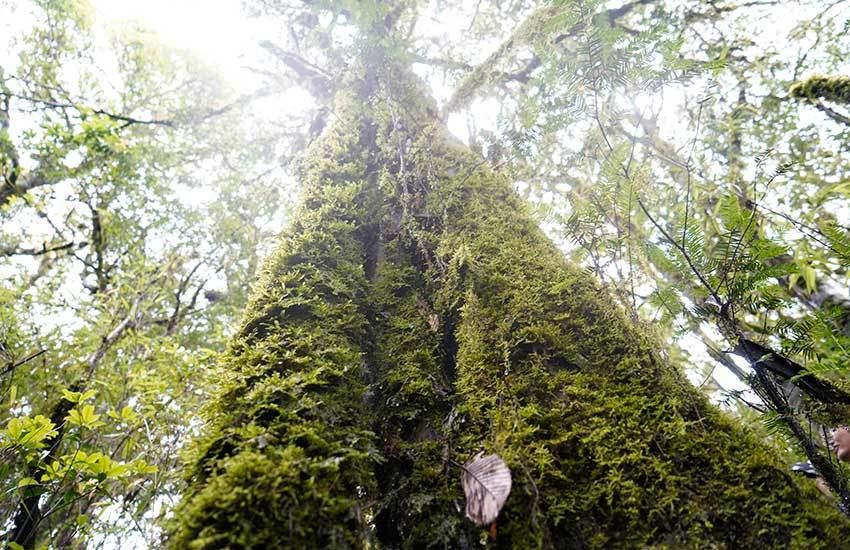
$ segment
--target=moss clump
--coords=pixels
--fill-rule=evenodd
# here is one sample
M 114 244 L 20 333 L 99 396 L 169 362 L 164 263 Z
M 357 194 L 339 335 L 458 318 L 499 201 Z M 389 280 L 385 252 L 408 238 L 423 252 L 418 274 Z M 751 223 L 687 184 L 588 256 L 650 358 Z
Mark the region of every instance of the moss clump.
M 442 254 L 464 256 L 462 286 L 448 285 L 437 291 L 455 296 L 442 302 L 461 304 L 457 330 L 455 401 L 460 418 L 452 449 L 459 462 L 482 448 L 503 456 L 514 471 L 514 489 L 500 520 L 495 547 L 599 548 L 672 547 L 702 547 L 816 548 L 838 543 L 846 520 L 812 491 L 803 493 L 771 451 L 709 404 L 681 375 L 660 360 L 653 346 L 584 272 L 570 265 L 538 229 L 506 181 L 480 167 L 451 177 L 450 170 L 435 178 L 442 198 L 432 207 L 445 209 L 438 247 Z M 445 166 L 471 163 L 456 146 L 431 147 L 431 157 L 447 159 Z
M 374 495 L 373 466 L 378 457 L 369 409 L 365 397 L 369 373 L 364 362 L 369 341 L 368 283 L 363 264 L 365 252 L 362 236 L 371 206 L 364 159 L 349 132 L 330 133 L 305 161 L 305 199 L 297 219 L 265 266 L 245 313 L 242 328 L 222 360 L 221 392 L 205 413 L 208 425 L 204 436 L 194 443 L 185 497 L 177 509 L 168 544 L 175 548 L 216 548 L 347 547 L 363 545 L 371 537 L 362 503 Z M 357 127 L 359 120 L 354 114 L 347 122 Z
M 207 434 L 197 442 L 186 496 L 177 511 L 171 542 L 175 548 L 371 547 L 404 548 L 488 546 L 510 548 L 823 548 L 843 545 L 849 523 L 817 495 L 798 486 L 766 446 L 721 414 L 654 352 L 655 345 L 633 326 L 593 280 L 569 263 L 537 227 L 506 179 L 488 170 L 480 158 L 447 137 L 435 122 L 434 105 L 419 94 L 421 84 L 388 60 L 375 58 L 339 99 L 339 120 L 313 150 L 304 168 L 306 195 L 303 209 L 265 269 L 245 316 L 242 330 L 223 361 L 222 391 L 207 413 Z M 492 542 L 462 517 L 463 499 L 457 466 L 482 449 L 500 454 L 512 468 L 514 485 Z
M 838 103 L 850 104 L 850 77 L 838 76 L 829 77 L 825 76 L 813 76 L 806 80 L 793 84 L 789 90 L 790 96 L 795 98 L 817 100 L 821 98 Z

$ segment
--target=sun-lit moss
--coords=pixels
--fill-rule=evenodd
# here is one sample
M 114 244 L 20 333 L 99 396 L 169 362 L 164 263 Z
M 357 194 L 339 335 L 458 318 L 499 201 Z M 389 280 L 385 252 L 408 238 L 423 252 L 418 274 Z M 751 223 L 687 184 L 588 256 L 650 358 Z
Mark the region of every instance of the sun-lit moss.
M 370 181 L 365 175 L 365 153 L 357 142 L 359 119 L 355 113 L 345 121 L 355 127 L 351 132 L 342 125 L 318 144 L 304 163 L 305 197 L 300 213 L 265 266 L 243 318 L 243 327 L 222 360 L 220 394 L 206 412 L 207 433 L 195 443 L 187 493 L 177 511 L 169 542 L 175 548 L 351 547 L 363 545 L 371 537 L 362 503 L 373 496 L 374 484 L 372 470 L 378 457 L 370 412 L 364 399 L 368 374 L 363 356 L 369 342 L 368 281 L 363 267 L 364 249 L 362 233 L 368 217 Z
M 314 146 L 304 165 L 305 205 L 263 271 L 237 337 L 222 363 L 222 391 L 207 412 L 208 429 L 195 445 L 185 498 L 178 509 L 170 542 L 174 548 L 372 547 L 641 548 L 840 548 L 850 524 L 811 488 L 800 487 L 768 448 L 712 406 L 679 373 L 660 359 L 655 343 L 629 322 L 610 297 L 583 271 L 571 265 L 538 228 L 508 182 L 437 126 L 434 105 L 420 94 L 421 83 L 392 64 L 375 60 L 363 81 L 348 87 L 338 100 L 338 123 Z M 492 541 L 464 518 L 459 466 L 480 450 L 499 453 L 512 468 L 514 485 Z

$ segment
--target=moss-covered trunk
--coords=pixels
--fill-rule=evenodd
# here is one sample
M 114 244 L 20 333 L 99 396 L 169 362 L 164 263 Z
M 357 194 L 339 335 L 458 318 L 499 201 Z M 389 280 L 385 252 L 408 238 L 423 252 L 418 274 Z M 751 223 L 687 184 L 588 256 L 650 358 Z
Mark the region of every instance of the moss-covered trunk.
M 397 65 L 378 58 L 357 74 L 337 100 L 335 123 L 313 147 L 303 165 L 304 204 L 265 268 L 239 332 L 224 360 L 221 393 L 208 411 L 207 434 L 196 443 L 194 464 L 169 542 L 176 548 L 370 547 L 399 548 L 480 546 L 486 535 L 463 517 L 463 498 L 457 466 L 481 450 L 501 454 L 513 471 L 514 488 L 500 516 L 493 547 L 610 548 L 614 547 L 765 548 L 842 546 L 848 524 L 810 488 L 800 488 L 765 447 L 714 408 L 655 352 L 655 343 L 644 337 L 585 272 L 571 265 L 537 227 L 509 183 L 474 154 L 446 136 L 417 81 Z

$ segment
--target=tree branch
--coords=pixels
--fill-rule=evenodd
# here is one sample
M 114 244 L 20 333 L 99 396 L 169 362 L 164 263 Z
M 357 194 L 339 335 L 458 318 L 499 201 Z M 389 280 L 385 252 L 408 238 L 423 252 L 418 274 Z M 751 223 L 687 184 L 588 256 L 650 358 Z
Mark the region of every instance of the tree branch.
M 807 432 L 803 429 L 790 406 L 768 372 L 765 372 L 765 365 L 758 360 L 752 365 L 763 395 L 781 417 L 785 424 L 802 447 L 807 457 L 817 471 L 826 481 L 830 487 L 839 497 L 842 503 L 841 510 L 846 515 L 850 514 L 850 494 L 844 477 L 833 461 L 824 455 Z
M 809 373 L 803 366 L 788 358 L 762 345 L 742 337 L 733 351 L 745 358 L 753 365 L 757 364 L 774 374 L 789 381 L 813 398 L 824 403 L 850 403 L 850 395 L 821 379 Z
M 53 245 L 48 246 L 45 241 L 40 248 L 36 247 L 32 248 L 14 248 L 8 247 L 4 248 L 0 248 L 0 256 L 39 256 L 54 252 L 65 250 L 76 247 L 79 248 L 87 245 L 88 241 L 84 241 L 80 242 L 69 242 L 61 244 Z
M 0 376 L 3 376 L 11 372 L 18 367 L 34 359 L 47 352 L 46 348 L 30 354 L 24 358 L 20 360 L 11 362 L 0 372 Z
M 57 182 L 45 178 L 41 171 L 37 168 L 21 177 L 17 175 L 18 168 L 15 166 L 11 177 L 6 178 L 6 180 L 0 188 L 0 207 L 9 202 L 13 196 L 20 196 L 38 187 L 53 184 Z
M 299 84 L 303 85 L 313 94 L 320 98 L 325 98 L 329 96 L 332 91 L 332 76 L 322 68 L 316 65 L 311 63 L 298 54 L 286 51 L 272 42 L 267 40 L 259 41 L 259 45 L 266 50 L 283 63 L 300 79 Z
M 812 103 L 816 108 L 825 114 L 830 118 L 835 121 L 845 125 L 850 126 L 850 118 L 847 117 L 825 105 L 822 101 L 817 101 Z
M 97 115 L 104 116 L 111 119 L 126 122 L 125 126 L 130 124 L 151 125 L 158 125 L 170 127 L 175 124 L 173 119 L 142 119 L 112 112 L 104 109 L 94 108 L 90 108 L 91 112 Z M 27 102 L 40 104 L 49 107 L 59 109 L 73 109 L 79 111 L 82 106 L 72 103 L 62 102 L 48 99 L 44 99 L 27 96 L 5 91 L 0 94 L 9 97 L 13 97 Z
M 524 36 L 527 32 L 558 13 L 560 8 L 547 5 L 534 11 L 512 32 L 511 36 L 480 64 L 470 70 L 470 73 L 453 94 L 445 106 L 443 115 L 444 119 L 452 112 L 466 105 L 474 92 L 484 84 L 499 86 L 509 81 L 525 83 L 530 81 L 532 72 L 542 65 L 542 59 L 535 54 L 517 71 L 498 71 L 493 68 L 504 58 L 518 47 L 525 44 L 528 40 Z M 605 19 L 612 27 L 621 18 L 640 6 L 652 3 L 656 0 L 636 0 L 618 8 L 606 10 L 592 16 L 592 20 Z M 581 21 L 568 28 L 565 32 L 554 35 L 551 39 L 551 43 L 556 46 L 585 28 L 586 21 Z

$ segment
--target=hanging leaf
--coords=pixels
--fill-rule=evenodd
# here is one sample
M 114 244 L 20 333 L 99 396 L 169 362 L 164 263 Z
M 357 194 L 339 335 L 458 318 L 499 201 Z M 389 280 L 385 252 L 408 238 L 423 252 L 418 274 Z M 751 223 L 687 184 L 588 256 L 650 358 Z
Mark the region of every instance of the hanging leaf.
M 466 498 L 466 516 L 478 526 L 487 526 L 495 521 L 510 492 L 512 483 L 510 470 L 506 464 L 499 456 L 494 454 L 483 456 L 483 451 L 464 465 L 461 480 Z

